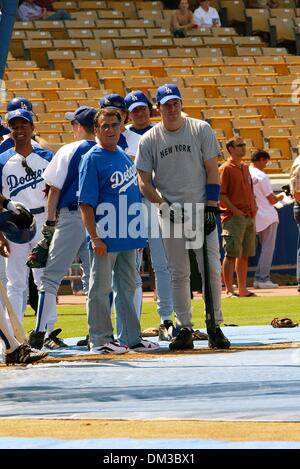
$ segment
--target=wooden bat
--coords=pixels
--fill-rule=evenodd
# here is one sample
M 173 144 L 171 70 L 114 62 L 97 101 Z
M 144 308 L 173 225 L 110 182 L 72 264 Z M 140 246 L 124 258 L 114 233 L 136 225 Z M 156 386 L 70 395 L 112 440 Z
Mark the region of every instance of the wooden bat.
M 206 236 L 204 233 L 203 254 L 204 276 L 204 295 L 205 301 L 206 321 L 207 333 L 215 333 L 216 331 L 215 315 L 214 314 L 213 298 L 210 281 L 209 264 L 207 250 Z
M 6 290 L 3 284 L 0 279 L 0 294 L 3 300 L 9 316 L 12 326 L 14 334 L 16 338 L 20 343 L 24 343 L 26 341 L 26 337 L 25 332 L 21 323 L 9 300 Z

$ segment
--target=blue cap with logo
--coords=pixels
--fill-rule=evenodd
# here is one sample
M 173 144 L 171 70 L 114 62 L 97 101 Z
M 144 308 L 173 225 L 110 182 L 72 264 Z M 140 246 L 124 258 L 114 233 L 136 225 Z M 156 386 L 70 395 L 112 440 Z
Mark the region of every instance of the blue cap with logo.
M 7 119 L 8 125 L 13 119 L 17 118 L 21 118 L 31 123 L 31 124 L 33 123 L 32 114 L 30 111 L 23 109 L 17 109 L 8 113 Z
M 108 94 L 110 95 L 106 95 L 99 100 L 100 109 L 101 108 L 110 108 L 126 110 L 126 106 L 124 98 L 121 95 L 117 94 Z
M 147 97 L 142 91 L 138 90 L 134 91 L 133 91 L 126 95 L 125 100 L 125 104 L 129 112 L 133 111 L 136 107 L 141 107 L 139 106 L 148 107 L 152 107 L 152 105 Z
M 178 88 L 175 84 L 164 84 L 157 89 L 156 99 L 157 103 L 164 104 L 168 101 L 172 99 L 177 99 L 182 100 L 182 98 L 180 92 Z
M 10 133 L 11 132 L 10 129 L 7 128 L 3 125 L 3 121 L 0 115 L 0 137 L 1 137 Z
M 81 106 L 74 112 L 66 112 L 65 114 L 65 118 L 70 121 L 76 121 L 80 124 L 86 127 L 90 128 L 94 127 L 94 119 L 97 112 L 97 109 L 96 109 L 92 107 Z
M 23 97 L 16 97 L 12 99 L 11 99 L 7 105 L 7 112 L 10 112 L 19 109 L 24 109 L 28 111 L 32 112 L 32 104 L 30 101 Z

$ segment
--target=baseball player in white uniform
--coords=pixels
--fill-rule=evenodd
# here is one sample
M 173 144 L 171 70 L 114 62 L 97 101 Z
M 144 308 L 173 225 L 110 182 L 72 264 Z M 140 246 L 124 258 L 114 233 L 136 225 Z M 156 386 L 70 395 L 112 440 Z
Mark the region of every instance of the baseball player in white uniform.
M 4 345 L 5 351 L 5 362 L 7 365 L 12 364 L 29 364 L 38 361 L 47 356 L 47 352 L 32 350 L 28 344 L 19 342 L 16 338 L 14 332 L 10 319 L 1 305 L 0 306 L 0 339 Z M 6 209 L 14 214 L 18 214 L 19 211 L 15 203 L 5 198 L 0 193 L 0 203 L 1 213 L 3 208 Z M 2 251 L 2 248 L 6 246 L 6 239 L 0 230 L 0 251 L 1 255 L 6 257 L 10 253 L 6 250 Z M 33 237 L 34 230 L 30 230 Z M 17 231 L 15 234 L 17 240 L 18 236 Z M 3 225 L 1 227 L 3 230 Z
M 41 236 L 41 230 L 46 217 L 46 197 L 44 192 L 45 188 L 45 183 L 42 175 L 54 155 L 52 152 L 39 148 L 33 148 L 31 142 L 31 138 L 34 127 L 31 113 L 23 109 L 19 109 L 8 113 L 8 122 L 9 126 L 12 131 L 12 136 L 15 142 L 15 147 L 8 150 L 1 154 L 0 163 L 0 190 L 6 198 L 16 202 L 22 202 L 31 212 L 36 217 L 37 232 L 35 237 L 28 243 L 23 244 L 7 243 L 8 249 L 10 253 L 6 260 L 6 273 L 8 281 L 7 288 L 8 296 L 20 320 L 23 320 L 24 293 L 27 289 L 28 268 L 26 262 L 28 255 Z M 36 285 L 39 285 L 42 272 L 35 270 L 33 273 Z
M 51 242 L 47 262 L 41 280 L 39 292 L 39 300 L 35 330 L 30 333 L 29 342 L 33 347 L 39 349 L 43 346 L 50 348 L 57 348 L 65 345 L 57 336 L 61 330 L 53 330 L 57 318 L 56 309 L 56 297 L 61 281 L 78 253 L 81 259 L 84 271 L 83 282 L 84 293 L 88 294 L 89 282 L 89 257 L 86 238 L 86 232 L 78 207 L 79 165 L 84 154 L 88 152 L 95 144 L 94 127 L 94 118 L 97 112 L 95 108 L 82 106 L 74 112 L 67 112 L 64 117 L 71 122 L 76 141 L 65 145 L 58 151 L 43 174 L 44 179 L 50 187 L 48 198 L 48 217 L 46 222 L 47 230 L 54 232 Z
M 209 347 L 214 348 L 228 348 L 231 344 L 223 334 L 219 326 L 223 320 L 221 310 L 221 268 L 218 236 L 215 217 L 219 198 L 220 184 L 219 180 L 218 165 L 219 145 L 211 128 L 207 122 L 182 116 L 182 100 L 180 92 L 177 86 L 173 84 L 168 84 L 158 87 L 156 101 L 162 120 L 145 134 L 141 137 L 136 160 L 141 191 L 153 203 L 164 204 L 163 215 L 159 218 L 172 281 L 174 309 L 177 324 L 181 329 L 175 340 L 169 345 L 170 350 L 193 349 L 192 324 L 192 314 L 190 292 L 190 266 L 187 241 L 189 236 L 177 236 L 175 226 L 176 220 L 174 210 L 170 209 L 169 204 L 191 204 L 195 207 L 205 204 L 204 226 L 206 237 L 212 295 L 216 327 L 214 332 L 209 334 Z M 202 279 L 204 284 L 203 248 L 194 249 Z M 167 237 L 163 231 L 166 225 L 171 229 Z M 179 213 L 182 224 L 184 220 L 181 208 Z M 154 173 L 154 187 L 151 181 Z

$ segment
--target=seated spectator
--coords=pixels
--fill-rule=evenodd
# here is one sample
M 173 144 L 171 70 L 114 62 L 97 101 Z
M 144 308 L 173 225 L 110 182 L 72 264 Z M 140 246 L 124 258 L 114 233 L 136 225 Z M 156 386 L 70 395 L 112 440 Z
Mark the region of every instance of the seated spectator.
M 35 0 L 35 3 L 41 7 L 44 8 L 46 8 L 47 11 L 55 11 L 52 4 L 56 0 Z
M 216 9 L 212 7 L 210 7 L 210 3 L 209 0 L 200 0 L 199 2 L 200 6 L 195 10 L 193 14 L 194 18 L 194 22 L 200 27 L 204 28 L 219 27 L 221 26 L 221 23 L 219 15 Z
M 26 0 L 18 7 L 18 14 L 21 21 L 46 20 L 56 21 L 57 20 L 68 20 L 72 19 L 69 13 L 64 10 L 58 10 L 53 13 L 49 14 L 46 8 L 40 6 L 33 0 Z
M 172 13 L 170 27 L 171 31 L 175 37 L 185 37 L 187 34 L 187 30 L 197 26 L 194 20 L 192 11 L 189 8 L 189 4 L 188 0 L 179 0 L 178 4 L 178 8 Z

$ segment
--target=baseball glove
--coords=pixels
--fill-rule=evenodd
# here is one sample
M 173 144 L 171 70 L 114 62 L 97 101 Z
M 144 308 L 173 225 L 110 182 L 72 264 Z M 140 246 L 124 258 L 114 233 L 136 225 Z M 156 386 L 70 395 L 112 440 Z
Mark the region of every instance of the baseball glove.
M 55 226 L 49 226 L 44 223 L 42 231 L 43 237 L 33 249 L 27 260 L 27 266 L 31 268 L 42 268 L 46 266 L 50 244 L 55 230 Z
M 287 318 L 275 318 L 271 321 L 271 325 L 275 328 L 291 328 L 299 326 L 299 324 L 298 323 L 294 323 L 291 319 Z
M 205 235 L 209 235 L 216 227 L 216 220 L 217 214 L 221 212 L 220 211 L 218 207 L 212 206 L 206 206 L 204 212 L 204 227 Z

